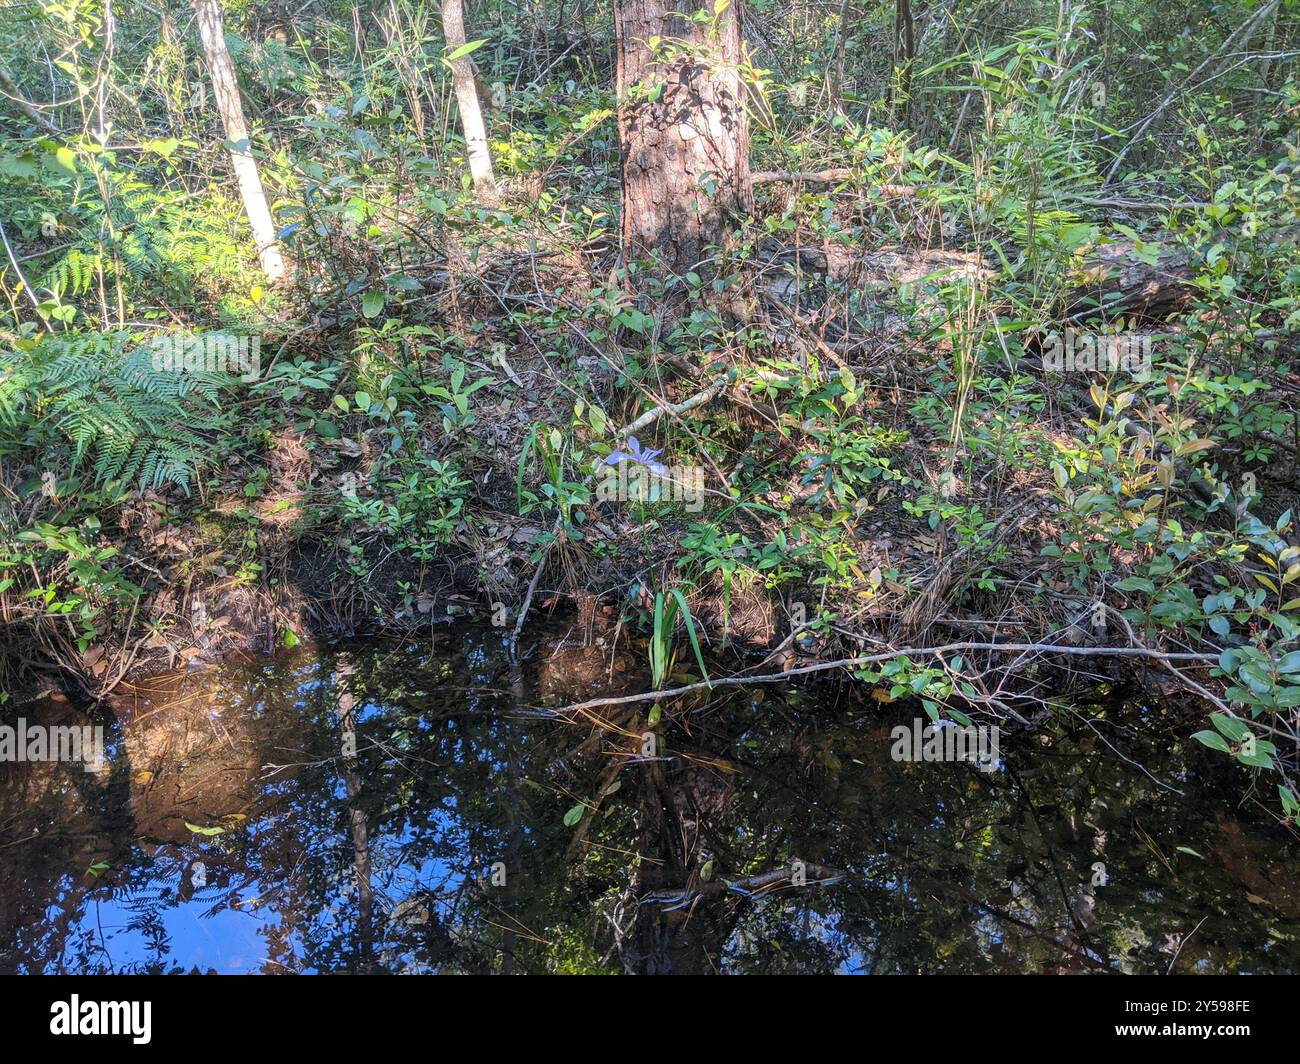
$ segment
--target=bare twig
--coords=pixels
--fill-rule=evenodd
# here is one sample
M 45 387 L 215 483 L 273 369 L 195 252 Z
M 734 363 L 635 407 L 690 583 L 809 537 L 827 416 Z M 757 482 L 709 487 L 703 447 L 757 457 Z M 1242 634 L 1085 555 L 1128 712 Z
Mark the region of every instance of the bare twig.
M 929 656 L 968 651 L 985 651 L 995 653 L 1012 653 L 1057 654 L 1080 657 L 1111 657 L 1140 658 L 1164 662 L 1177 661 L 1216 662 L 1218 654 L 1165 652 L 1142 647 L 1105 647 L 1026 643 L 996 643 L 964 641 L 931 647 L 904 647 L 875 654 L 815 663 L 771 674 L 730 676 L 685 685 L 674 688 L 623 696 L 593 699 L 556 709 L 553 713 L 561 715 L 597 707 L 659 701 L 698 691 L 724 686 L 740 686 L 782 682 L 798 676 L 880 663 L 904 656 Z
M 1106 184 L 1112 182 L 1129 153 L 1143 138 L 1148 130 L 1174 102 L 1200 72 L 1216 60 L 1220 60 L 1233 44 L 1244 35 L 1247 41 L 1264 18 L 1271 16 L 1278 6 L 1279 0 L 1272 0 L 1252 13 L 1225 41 L 1223 45 L 1199 64 L 1189 75 L 1185 82 L 1166 96 L 1163 100 L 1138 126 L 1128 141 L 1117 155 L 1106 176 Z
M 22 96 L 18 88 L 4 68 L 0 65 L 0 94 L 10 99 L 33 121 L 45 131 L 58 134 L 60 130 L 44 115 L 39 111 L 35 105 Z

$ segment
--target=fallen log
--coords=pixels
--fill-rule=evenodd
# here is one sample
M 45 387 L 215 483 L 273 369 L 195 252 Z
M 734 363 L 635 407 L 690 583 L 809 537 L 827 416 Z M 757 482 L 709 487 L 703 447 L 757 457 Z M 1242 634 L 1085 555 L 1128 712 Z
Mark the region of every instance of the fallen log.
M 1072 274 L 1071 311 L 1087 310 L 1093 307 L 1152 316 L 1163 317 L 1183 306 L 1193 292 L 1190 254 L 1180 249 L 1160 247 L 1153 262 L 1130 244 L 1110 243 L 1098 245 L 1088 252 L 1079 268 Z
M 1071 271 L 1062 305 L 1065 315 L 1083 318 L 1103 309 L 1107 317 L 1133 314 L 1146 317 L 1164 317 L 1184 306 L 1194 291 L 1191 256 L 1181 249 L 1161 248 L 1154 258 L 1128 243 L 1103 243 L 1085 252 Z M 991 279 L 996 269 L 995 260 L 974 251 L 889 246 L 869 251 L 835 245 L 795 247 L 774 245 L 760 250 L 766 261 L 797 264 L 800 271 L 838 284 L 879 289 L 894 289 L 930 278 L 946 284 L 962 278 L 977 285 Z
M 831 184 L 858 179 L 858 175 L 851 168 L 831 168 L 818 171 L 758 171 L 751 174 L 751 184 L 784 183 Z M 889 183 L 872 186 L 884 196 L 905 197 L 915 195 L 918 191 L 915 186 Z

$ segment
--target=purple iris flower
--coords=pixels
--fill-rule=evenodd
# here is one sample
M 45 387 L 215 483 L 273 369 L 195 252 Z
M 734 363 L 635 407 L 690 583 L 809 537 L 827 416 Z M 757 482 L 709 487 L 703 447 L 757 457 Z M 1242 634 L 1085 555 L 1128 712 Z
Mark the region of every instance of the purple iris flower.
M 630 451 L 615 450 L 605 461 L 606 465 L 615 466 L 625 459 L 645 467 L 655 474 L 661 474 L 665 473 L 665 467 L 656 460 L 661 453 L 661 449 L 643 449 L 636 436 L 630 436 L 627 441 Z

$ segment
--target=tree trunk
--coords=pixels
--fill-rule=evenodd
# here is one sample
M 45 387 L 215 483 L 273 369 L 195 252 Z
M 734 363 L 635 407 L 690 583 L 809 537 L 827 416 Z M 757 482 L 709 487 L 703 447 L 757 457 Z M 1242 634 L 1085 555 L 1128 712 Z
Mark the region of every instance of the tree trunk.
M 200 36 L 207 61 L 216 101 L 227 139 L 237 146 L 230 151 L 245 210 L 251 226 L 262 269 L 269 281 L 276 282 L 284 279 L 286 268 L 276 237 L 276 232 L 260 176 L 253 155 L 234 68 L 224 39 L 223 18 L 219 0 L 194 0 Z
M 912 69 L 915 59 L 914 23 L 910 0 L 897 0 L 895 35 L 895 63 L 898 89 L 905 115 L 909 114 L 911 105 L 911 85 Z
M 752 199 L 749 165 L 749 133 L 739 66 L 743 58 L 739 0 L 714 15 L 714 0 L 620 0 L 616 5 L 617 84 L 622 162 L 622 233 L 625 262 L 658 256 L 660 278 L 700 269 L 712 246 L 724 243 L 730 216 L 748 213 Z M 704 10 L 710 17 L 701 24 L 679 16 Z M 658 56 L 650 46 L 651 38 L 660 38 Z
M 474 64 L 467 55 L 451 61 L 453 85 L 457 100 L 476 199 L 484 206 L 495 206 L 498 201 L 498 191 L 474 76 Z M 442 19 L 445 45 L 449 55 L 466 43 L 462 0 L 442 0 Z

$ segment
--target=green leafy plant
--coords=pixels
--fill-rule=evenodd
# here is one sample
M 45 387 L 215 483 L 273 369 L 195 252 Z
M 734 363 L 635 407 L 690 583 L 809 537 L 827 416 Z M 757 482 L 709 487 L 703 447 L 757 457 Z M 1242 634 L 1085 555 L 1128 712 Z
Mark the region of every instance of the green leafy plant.
M 222 408 L 223 379 L 217 375 L 166 371 L 154 367 L 151 353 L 135 335 L 123 333 L 89 333 L 67 340 L 45 337 L 0 348 L 0 426 L 10 448 L 28 447 L 48 465 L 58 454 L 66 455 L 69 472 L 75 472 L 91 454 L 96 485 L 121 487 L 136 482 L 150 488 L 173 482 L 188 494 L 196 470 L 213 456 L 207 434 L 228 431 L 232 421 Z
M 695 624 L 685 597 L 680 589 L 673 588 L 666 593 L 660 591 L 655 593 L 651 633 L 648 650 L 652 684 L 655 689 L 662 689 L 673 674 L 676 661 L 676 635 L 679 617 L 685 629 L 696 661 L 705 680 L 709 678 L 698 638 Z

